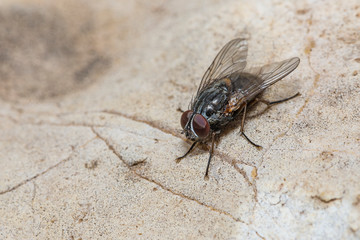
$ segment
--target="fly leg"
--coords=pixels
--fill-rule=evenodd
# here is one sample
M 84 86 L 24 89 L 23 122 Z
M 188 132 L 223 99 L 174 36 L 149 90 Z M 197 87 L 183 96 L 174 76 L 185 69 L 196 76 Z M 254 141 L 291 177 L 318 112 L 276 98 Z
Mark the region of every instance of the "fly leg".
M 199 142 L 196 141 L 194 142 L 193 143 L 189 149 L 183 156 L 176 158 L 176 163 L 178 163 L 185 157 L 190 153 L 197 144 Z
M 175 110 L 182 113 L 184 112 L 184 110 L 183 110 L 179 107 Z
M 287 98 L 275 101 L 270 101 L 272 102 L 262 99 L 258 98 L 254 99 L 254 100 L 251 104 L 251 106 L 259 102 L 266 104 L 267 106 L 264 110 L 259 113 L 258 113 L 254 115 L 250 118 L 258 116 L 262 114 L 268 110 L 271 106 L 287 101 L 292 99 L 296 97 L 302 95 L 299 92 L 294 95 Z
M 250 107 L 258 102 L 259 102 L 263 103 L 267 105 L 266 109 L 262 111 L 262 112 L 250 117 L 254 117 L 259 115 L 263 113 L 267 110 L 272 106 L 278 104 L 292 99 L 300 95 L 300 93 L 299 92 L 294 95 L 287 98 L 275 101 L 272 101 L 272 102 L 257 98 L 252 102 L 250 103 Z M 260 145 L 256 144 L 247 137 L 244 132 L 244 124 L 246 115 L 247 105 L 247 103 L 244 107 L 241 125 L 241 127 L 240 134 L 244 136 L 246 140 L 254 146 L 259 148 L 263 148 Z
M 257 102 L 261 102 L 265 104 L 269 107 L 273 105 L 281 103 L 292 99 L 298 96 L 300 96 L 300 93 L 299 92 L 294 95 L 287 98 L 275 101 L 272 101 L 272 102 L 261 99 L 256 99 Z
M 244 125 L 246 116 L 247 104 L 245 104 L 242 117 L 241 125 L 240 134 L 245 137 L 246 140 L 254 146 L 258 148 L 263 148 L 260 145 L 256 144 L 247 137 L 244 132 Z
M 208 172 L 210 164 L 211 159 L 213 154 L 214 147 L 215 137 L 215 132 L 213 132 L 212 135 L 212 141 L 211 146 L 210 153 L 207 165 L 205 174 L 204 179 L 208 179 Z

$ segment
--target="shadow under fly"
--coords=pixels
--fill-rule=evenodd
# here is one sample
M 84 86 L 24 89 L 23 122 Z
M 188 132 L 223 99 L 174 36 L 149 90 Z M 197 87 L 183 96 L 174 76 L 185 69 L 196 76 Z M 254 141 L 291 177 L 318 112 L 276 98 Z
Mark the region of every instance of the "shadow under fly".
M 259 102 L 265 103 L 268 107 L 291 99 L 299 95 L 299 93 L 285 99 L 270 102 L 257 97 L 268 87 L 285 77 L 298 67 L 300 60 L 297 56 L 283 61 L 270 64 L 260 67 L 251 68 L 244 71 L 247 63 L 246 61 L 248 48 L 246 39 L 237 38 L 230 41 L 219 52 L 203 76 L 195 96 L 190 103 L 189 110 L 183 112 L 180 120 L 183 131 L 187 138 L 193 141 L 192 145 L 184 155 L 176 159 L 177 162 L 188 155 L 198 143 L 204 143 L 211 140 L 210 153 L 205 173 L 207 179 L 211 159 L 213 155 L 215 138 L 227 124 L 233 120 L 240 114 L 242 114 L 240 133 L 248 142 L 257 147 L 261 147 L 248 138 L 244 132 L 244 126 L 247 109 L 251 106 Z

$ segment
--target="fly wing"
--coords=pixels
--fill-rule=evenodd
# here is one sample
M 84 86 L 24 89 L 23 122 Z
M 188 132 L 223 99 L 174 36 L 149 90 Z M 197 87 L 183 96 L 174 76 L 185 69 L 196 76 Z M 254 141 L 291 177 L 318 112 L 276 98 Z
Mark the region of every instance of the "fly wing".
M 203 90 L 208 87 L 211 83 L 218 79 L 220 79 L 231 74 L 232 73 L 237 71 L 241 71 L 245 68 L 248 48 L 246 39 L 237 38 L 232 40 L 225 45 L 220 51 L 215 58 L 212 63 L 203 76 L 197 92 L 197 96 Z
M 296 69 L 300 62 L 300 60 L 298 57 L 296 57 L 289 59 L 279 62 L 266 65 L 260 68 L 253 68 L 248 71 L 260 81 L 254 81 L 254 84 L 250 85 L 247 89 L 244 89 L 246 93 L 246 100 L 251 100 L 262 91 L 278 81 L 285 77 L 289 74 Z

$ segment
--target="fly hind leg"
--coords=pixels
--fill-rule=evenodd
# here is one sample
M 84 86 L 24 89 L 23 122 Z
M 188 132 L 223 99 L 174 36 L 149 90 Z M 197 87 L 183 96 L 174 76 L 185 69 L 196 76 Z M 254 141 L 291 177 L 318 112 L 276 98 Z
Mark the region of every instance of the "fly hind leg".
M 259 102 L 263 103 L 263 104 L 267 105 L 267 107 L 259 113 L 256 114 L 249 117 L 252 118 L 258 116 L 262 114 L 268 110 L 271 106 L 281 103 L 285 102 L 294 98 L 301 95 L 299 92 L 292 96 L 290 96 L 290 97 L 275 101 L 268 101 L 263 99 L 257 98 L 254 99 L 252 103 L 251 101 L 251 106 Z
M 281 103 L 292 99 L 298 96 L 300 96 L 300 93 L 299 92 L 294 95 L 287 98 L 275 101 L 271 101 L 271 102 L 266 100 L 260 99 L 255 99 L 255 101 L 264 103 L 265 104 L 269 107 L 273 105 Z
M 260 145 L 256 144 L 251 140 L 248 138 L 244 132 L 244 126 L 246 115 L 247 105 L 247 103 L 244 107 L 242 118 L 241 125 L 240 133 L 249 143 L 258 148 L 263 148 Z

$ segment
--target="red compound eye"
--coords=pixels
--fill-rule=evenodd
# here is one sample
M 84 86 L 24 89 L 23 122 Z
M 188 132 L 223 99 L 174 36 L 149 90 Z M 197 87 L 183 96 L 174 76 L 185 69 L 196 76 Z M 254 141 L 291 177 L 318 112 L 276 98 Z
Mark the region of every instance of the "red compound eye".
M 181 117 L 181 125 L 183 129 L 184 129 L 190 118 L 193 113 L 193 111 L 189 110 L 188 110 L 184 112 Z
M 194 132 L 196 133 L 198 137 L 203 138 L 207 137 L 209 133 L 210 129 L 210 126 L 207 120 L 200 114 L 196 114 L 193 119 L 192 125 L 193 127 Z

